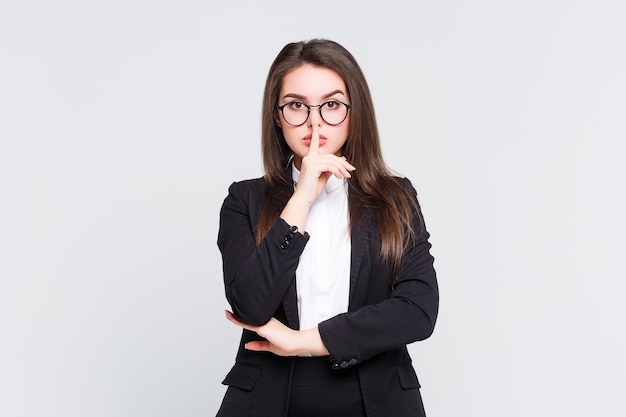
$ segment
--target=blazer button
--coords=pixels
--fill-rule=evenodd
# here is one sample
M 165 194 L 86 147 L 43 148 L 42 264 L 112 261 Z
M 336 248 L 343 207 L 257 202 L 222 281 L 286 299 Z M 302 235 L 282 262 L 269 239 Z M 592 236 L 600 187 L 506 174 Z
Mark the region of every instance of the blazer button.
M 348 367 L 349 365 L 349 363 L 345 361 L 343 361 L 340 365 L 341 368 L 344 369 Z
M 281 249 L 285 249 L 289 246 L 291 239 L 292 241 L 293 236 L 292 234 L 288 234 L 284 236 L 283 240 L 280 245 Z
M 354 358 L 352 358 L 348 363 L 349 366 L 354 366 L 357 362 L 358 361 Z

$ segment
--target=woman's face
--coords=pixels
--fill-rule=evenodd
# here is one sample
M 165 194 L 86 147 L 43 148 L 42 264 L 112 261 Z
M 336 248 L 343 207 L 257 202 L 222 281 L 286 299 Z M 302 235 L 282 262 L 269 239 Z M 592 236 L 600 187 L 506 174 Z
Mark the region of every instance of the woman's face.
M 290 71 L 284 77 L 278 100 L 278 106 L 288 104 L 291 108 L 306 112 L 306 108 L 301 105 L 316 105 L 331 102 L 322 108 L 322 112 L 329 121 L 332 117 L 333 109 L 345 109 L 342 103 L 350 104 L 347 91 L 343 80 L 335 71 L 325 68 L 306 64 Z M 318 124 L 320 138 L 319 154 L 333 154 L 341 156 L 341 150 L 347 138 L 349 122 L 349 111 L 345 120 L 337 125 L 328 124 L 320 115 L 319 107 L 311 107 L 309 116 L 306 122 L 299 126 L 293 126 L 286 122 L 281 111 L 277 111 L 276 122 L 282 130 L 285 140 L 294 154 L 294 163 L 300 170 L 302 158 L 308 153 L 310 144 L 313 124 Z M 288 109 L 284 108 L 284 114 L 288 115 Z

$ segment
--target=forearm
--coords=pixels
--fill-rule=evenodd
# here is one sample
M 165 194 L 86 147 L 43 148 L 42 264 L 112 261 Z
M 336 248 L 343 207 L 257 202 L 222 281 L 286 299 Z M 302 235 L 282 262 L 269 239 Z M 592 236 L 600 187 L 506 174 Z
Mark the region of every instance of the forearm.
M 420 340 L 426 339 L 432 334 L 438 314 L 439 295 L 435 270 L 433 266 L 433 259 L 429 252 L 430 244 L 425 240 L 406 253 L 402 270 L 395 280 L 388 298 L 374 304 L 364 305 L 350 312 L 339 315 L 318 324 L 320 333 L 333 362 L 340 363 L 344 362 L 356 364 L 377 354 L 389 350 Z
M 329 352 L 333 362 L 340 363 L 344 361 L 350 362 L 354 365 L 383 352 L 401 347 L 416 341 L 426 339 L 432 334 L 437 317 L 436 294 L 422 300 L 422 305 L 418 305 L 407 299 L 395 298 L 389 299 L 377 304 L 365 306 L 353 312 L 338 315 L 319 324 L 319 331 L 325 346 Z
M 297 263 L 284 259 L 268 260 L 269 255 L 261 253 L 253 253 L 238 270 L 230 271 L 228 267 L 224 267 L 225 296 L 236 316 L 248 323 L 256 325 L 261 325 L 265 323 L 275 314 L 281 303 L 293 280 Z M 261 246 L 257 252 L 266 252 Z
M 260 325 L 265 323 L 273 316 L 293 281 L 299 258 L 309 237 L 298 233 L 292 234 L 287 223 L 281 219 L 278 219 L 258 247 L 256 246 L 249 226 L 231 227 L 222 227 L 218 243 L 223 259 L 224 282 L 226 297 L 236 315 L 241 319 L 251 324 Z M 289 239 L 290 245 L 283 244 L 287 236 Z M 234 221 L 224 221 L 223 224 L 234 224 Z
M 328 350 L 324 344 L 319 331 L 318 326 L 310 329 L 299 331 L 300 353 L 297 355 L 325 356 L 329 354 Z
M 248 323 L 259 325 L 267 322 L 277 309 L 294 277 L 300 256 L 308 239 L 308 235 L 303 235 L 310 206 L 306 201 L 294 195 L 288 202 L 280 217 L 257 248 L 251 248 L 251 238 L 235 240 L 233 236 L 225 231 L 222 238 L 218 243 L 223 254 L 226 297 L 237 316 Z M 241 257 L 247 253 L 247 258 L 242 264 Z
M 311 203 L 307 202 L 306 199 L 302 198 L 299 193 L 294 193 L 284 208 L 280 215 L 283 220 L 291 226 L 296 226 L 301 233 L 304 233 L 309 212 L 311 207 Z

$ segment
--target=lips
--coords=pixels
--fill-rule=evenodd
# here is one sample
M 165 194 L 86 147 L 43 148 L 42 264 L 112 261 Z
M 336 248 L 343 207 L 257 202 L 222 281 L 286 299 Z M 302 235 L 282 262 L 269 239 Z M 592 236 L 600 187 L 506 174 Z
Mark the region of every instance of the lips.
M 310 146 L 312 134 L 307 134 L 303 139 L 304 143 L 308 146 Z M 320 134 L 319 137 L 319 144 L 320 146 L 324 145 L 327 141 L 327 138 L 323 135 Z

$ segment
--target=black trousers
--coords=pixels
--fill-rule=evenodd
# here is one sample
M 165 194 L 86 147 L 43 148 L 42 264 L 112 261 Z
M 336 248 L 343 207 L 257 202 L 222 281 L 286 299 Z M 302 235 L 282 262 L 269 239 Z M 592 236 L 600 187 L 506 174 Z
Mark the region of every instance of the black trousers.
M 337 370 L 331 369 L 328 357 L 319 357 L 317 358 L 297 358 L 296 361 L 290 394 L 288 413 L 288 417 L 366 417 L 360 387 L 357 370 L 353 368 Z

